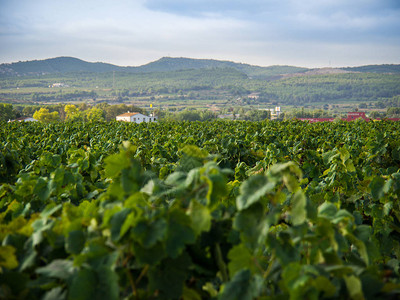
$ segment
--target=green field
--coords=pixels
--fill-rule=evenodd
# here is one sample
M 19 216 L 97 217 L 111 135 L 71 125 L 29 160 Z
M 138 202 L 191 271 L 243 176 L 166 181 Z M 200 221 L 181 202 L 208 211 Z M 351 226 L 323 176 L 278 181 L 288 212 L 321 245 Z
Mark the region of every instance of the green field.
M 9 299 L 397 299 L 400 295 L 400 122 L 342 122 L 309 124 L 302 122 L 220 122 L 184 122 L 131 124 L 122 122 L 86 123 L 73 122 L 57 123 L 0 123 L 0 298 Z

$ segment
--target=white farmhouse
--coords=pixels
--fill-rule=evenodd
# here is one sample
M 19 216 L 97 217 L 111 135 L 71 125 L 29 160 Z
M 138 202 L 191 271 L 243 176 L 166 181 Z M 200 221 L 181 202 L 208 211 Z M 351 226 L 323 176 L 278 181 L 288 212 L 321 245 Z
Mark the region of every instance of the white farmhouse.
M 37 122 L 38 120 L 31 117 L 22 117 L 14 120 L 10 120 L 7 122 L 12 122 L 16 121 L 21 122 Z
M 119 121 L 131 122 L 135 123 L 150 122 L 155 122 L 157 121 L 157 117 L 153 116 L 154 115 L 147 116 L 140 113 L 132 112 L 134 113 L 129 112 L 116 116 L 116 120 Z

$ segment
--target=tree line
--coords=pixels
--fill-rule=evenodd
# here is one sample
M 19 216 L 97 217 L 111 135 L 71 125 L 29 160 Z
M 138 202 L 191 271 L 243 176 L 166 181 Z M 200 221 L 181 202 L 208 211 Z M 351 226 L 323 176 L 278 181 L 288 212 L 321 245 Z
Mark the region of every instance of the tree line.
M 10 104 L 0 104 L 0 121 L 7 121 L 22 117 L 32 117 L 40 121 L 48 122 L 57 121 L 87 121 L 91 122 L 112 121 L 119 115 L 129 111 L 147 114 L 147 111 L 134 105 L 119 104 L 113 105 L 106 103 L 102 103 L 92 106 L 85 103 L 81 103 L 76 105 L 72 104 L 38 105 L 18 106 L 14 106 Z M 177 112 L 156 108 L 151 112 L 160 119 L 166 121 L 207 121 L 217 119 L 219 114 L 227 114 L 232 116 L 232 119 L 255 121 L 261 121 L 266 119 L 270 119 L 270 112 L 266 110 L 261 110 L 245 108 L 230 108 L 224 109 L 218 112 L 214 112 L 206 110 L 185 109 L 179 112 Z

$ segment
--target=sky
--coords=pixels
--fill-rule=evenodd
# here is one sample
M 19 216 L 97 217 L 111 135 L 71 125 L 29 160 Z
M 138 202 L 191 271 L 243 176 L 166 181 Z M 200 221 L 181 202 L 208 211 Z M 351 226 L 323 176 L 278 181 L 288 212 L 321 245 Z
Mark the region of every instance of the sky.
M 123 66 L 139 66 L 166 56 L 227 60 L 263 66 L 278 65 L 290 65 L 308 67 L 333 67 L 356 66 L 371 64 L 400 64 L 400 0 L 228 0 L 47 0 L 0 0 L 0 63 L 6 63 L 63 56 L 70 56 L 93 62 L 105 62 Z

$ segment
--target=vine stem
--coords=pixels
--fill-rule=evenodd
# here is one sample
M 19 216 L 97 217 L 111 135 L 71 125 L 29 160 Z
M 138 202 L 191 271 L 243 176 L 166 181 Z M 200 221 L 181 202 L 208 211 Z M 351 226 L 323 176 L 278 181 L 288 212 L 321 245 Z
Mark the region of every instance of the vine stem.
M 133 295 L 136 297 L 138 297 L 137 291 L 136 287 L 135 282 L 129 269 L 127 268 L 126 270 L 128 277 L 132 290 Z
M 269 263 L 268 267 L 263 276 L 264 279 L 266 279 L 270 273 L 272 269 L 273 263 L 273 262 L 275 259 L 275 250 L 272 254 L 272 255 L 270 259 L 270 265 Z
M 227 270 L 226 265 L 223 259 L 222 254 L 219 243 L 216 243 L 215 246 L 215 254 L 216 260 L 218 267 L 221 272 L 222 278 L 224 282 L 227 282 L 229 280 Z
M 149 267 L 148 263 L 143 269 L 136 281 L 136 283 L 137 285 L 144 276 L 145 276 L 148 271 Z

